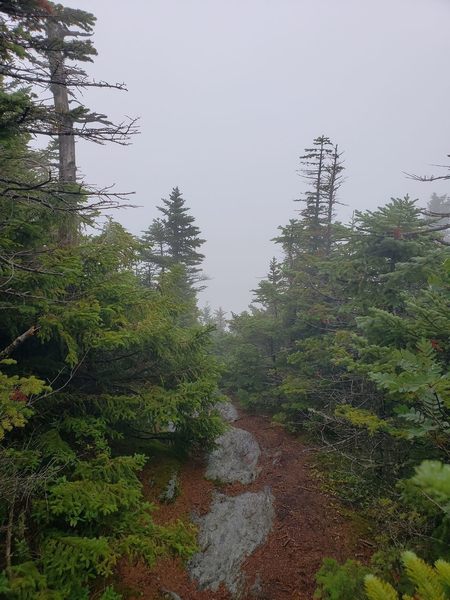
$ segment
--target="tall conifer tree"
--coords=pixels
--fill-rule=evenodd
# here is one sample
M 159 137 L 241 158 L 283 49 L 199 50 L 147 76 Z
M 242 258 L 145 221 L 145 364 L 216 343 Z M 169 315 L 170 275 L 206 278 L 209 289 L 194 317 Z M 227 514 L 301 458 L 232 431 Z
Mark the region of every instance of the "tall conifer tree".
M 320 240 L 322 227 L 326 224 L 327 216 L 326 196 L 327 192 L 326 185 L 326 170 L 327 160 L 332 156 L 332 145 L 331 140 L 327 137 L 323 135 L 313 140 L 313 146 L 305 149 L 305 154 L 300 157 L 301 168 L 300 173 L 310 187 L 305 193 L 302 200 L 307 205 L 301 212 L 305 225 L 307 225 L 308 235 L 307 246 L 310 252 L 314 254 L 319 251 L 321 244 Z
M 343 164 L 341 158 L 343 154 L 338 151 L 338 146 L 333 144 L 329 138 L 323 135 L 313 140 L 313 146 L 305 149 L 305 153 L 300 158 L 301 169 L 300 174 L 307 183 L 309 188 L 300 200 L 305 203 L 305 207 L 300 211 L 301 216 L 303 245 L 306 252 L 313 254 L 328 254 L 331 248 L 332 228 L 332 222 L 337 202 L 337 193 L 342 181 Z
M 193 286 L 201 280 L 200 266 L 205 256 L 198 251 L 206 240 L 200 238 L 201 231 L 195 224 L 195 218 L 191 215 L 179 188 L 174 187 L 168 199 L 162 199 L 163 205 L 157 208 L 164 215 L 159 219 L 155 219 L 145 232 L 142 239 L 144 246 L 142 257 L 146 272 L 153 270 L 154 275 L 163 274 L 166 270 L 178 265 L 182 266 L 186 272 L 189 284 Z

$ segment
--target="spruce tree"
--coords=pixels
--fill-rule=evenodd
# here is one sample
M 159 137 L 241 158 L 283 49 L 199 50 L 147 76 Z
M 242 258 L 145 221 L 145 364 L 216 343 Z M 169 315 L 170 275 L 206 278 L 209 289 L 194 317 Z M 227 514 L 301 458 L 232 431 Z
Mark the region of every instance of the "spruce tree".
M 333 150 L 330 163 L 326 167 L 326 179 L 325 186 L 327 213 L 326 216 L 326 250 L 328 255 L 330 253 L 332 244 L 332 222 L 335 215 L 335 208 L 336 204 L 340 204 L 337 198 L 338 191 L 343 181 L 342 173 L 344 169 L 342 158 L 342 152 L 339 152 L 338 145 L 336 144 Z
M 204 244 L 205 240 L 200 238 L 200 230 L 195 224 L 195 218 L 191 215 L 179 188 L 174 187 L 168 199 L 162 199 L 163 205 L 157 208 L 164 216 L 159 219 L 155 219 L 150 226 L 144 233 L 142 240 L 144 247 L 142 255 L 142 261 L 146 270 L 158 275 L 163 274 L 166 270 L 178 265 L 182 266 L 186 272 L 188 282 L 192 287 L 201 280 L 201 270 L 199 266 L 205 257 L 197 250 Z
M 85 233 L 76 227 L 88 210 L 92 221 L 111 194 L 87 190 L 79 183 L 60 179 L 53 171 L 60 166 L 48 152 L 38 152 L 30 142 L 32 135 L 47 135 L 57 143 L 59 119 L 54 106 L 39 102 L 27 88 L 17 90 L 17 81 L 51 86 L 44 55 L 42 66 L 29 62 L 24 70 L 21 60 L 29 54 L 36 58 L 36 36 L 41 34 L 44 47 L 48 10 L 65 10 L 50 3 L 18 0 L 0 3 L 0 66 L 4 78 L 0 85 L 0 325 L 0 596 L 12 599 L 39 598 L 86 598 L 99 595 L 118 560 L 144 560 L 150 564 L 163 553 L 175 553 L 186 559 L 196 550 L 191 528 L 181 523 L 167 527 L 154 524 L 138 475 L 147 459 L 140 452 L 154 452 L 140 442 L 157 438 L 181 445 L 204 444 L 222 429 L 212 412 L 217 378 L 215 362 L 210 358 L 207 335 L 183 325 L 178 317 L 185 309 L 179 295 L 170 291 L 178 285 L 176 267 L 170 273 L 164 289 L 156 292 L 144 288 L 134 273 L 141 244 L 119 224 L 109 220 L 99 235 Z M 73 136 L 90 137 L 87 114 L 73 109 Z M 62 218 L 74 226 L 72 240 L 61 248 L 53 232 L 60 232 Z M 90 139 L 106 140 L 106 129 L 95 129 Z M 67 67 L 68 83 L 76 87 L 74 76 L 80 71 Z M 119 597 L 108 587 L 102 599 Z M 119 447 L 122 438 L 127 438 L 127 447 Z M 94 194 L 99 202 L 84 201 Z
M 214 312 L 213 322 L 219 332 L 223 332 L 222 333 L 226 331 L 227 327 L 226 311 L 221 307 L 217 308 Z
M 97 53 L 90 39 L 94 32 L 95 17 L 91 13 L 45 1 L 22 0 L 15 2 L 0 3 L 0 71 L 6 86 L 30 86 L 36 93 L 30 96 L 30 102 L 16 118 L 16 126 L 22 133 L 50 139 L 50 145 L 56 148 L 57 175 L 44 164 L 42 180 L 32 188 L 35 202 L 49 204 L 46 194 L 50 191 L 52 204 L 56 205 L 62 217 L 56 229 L 56 236 L 60 245 L 66 246 L 74 244 L 80 232 L 80 225 L 88 220 L 85 215 L 96 213 L 108 204 L 115 206 L 116 202 L 110 203 L 112 197 L 119 198 L 122 194 L 111 194 L 108 189 L 94 190 L 82 185 L 77 176 L 75 149 L 75 140 L 80 138 L 102 144 L 106 142 L 128 144 L 129 136 L 136 132 L 134 120 L 113 124 L 105 115 L 92 111 L 80 101 L 80 91 L 89 87 L 125 89 L 124 84 L 111 84 L 92 81 L 79 63 L 91 62 Z M 13 181 L 16 191 L 22 191 L 28 197 L 29 188 L 24 180 Z M 93 202 L 90 212 L 86 201 L 92 196 L 98 196 L 99 201 Z M 40 89 L 45 96 L 41 97 L 37 95 Z M 51 97 L 46 97 L 49 90 Z
M 433 192 L 427 207 L 429 215 L 435 218 L 440 219 L 434 224 L 443 226 L 447 225 L 450 229 L 450 197 L 446 195 L 440 196 Z M 450 242 L 450 234 L 448 230 L 443 230 L 443 240 L 446 242 Z
M 213 312 L 208 302 L 204 307 L 199 310 L 199 320 L 202 325 L 207 325 L 205 326 L 213 325 L 214 323 L 214 319 Z
M 281 265 L 274 256 L 269 263 L 269 271 L 266 278 L 259 283 L 258 288 L 254 290 L 255 298 L 255 302 L 259 303 L 266 309 L 267 313 L 275 318 L 278 318 L 282 293 L 284 290 L 284 278 Z
M 141 238 L 142 245 L 140 274 L 143 284 L 148 287 L 152 287 L 158 283 L 158 276 L 163 274 L 168 266 L 170 258 L 167 253 L 167 247 L 164 223 L 159 218 L 154 220 Z
M 338 202 L 337 193 L 342 181 L 343 163 L 341 159 L 342 154 L 329 138 L 323 135 L 313 140 L 313 146 L 305 149 L 305 153 L 300 158 L 301 167 L 300 174 L 310 187 L 299 201 L 305 202 L 305 208 L 300 211 L 301 217 L 301 223 L 303 227 L 302 244 L 306 252 L 312 254 L 329 254 L 332 242 L 332 222 L 335 212 L 335 206 Z
M 327 194 L 326 181 L 326 170 L 327 162 L 332 155 L 332 145 L 331 140 L 327 137 L 323 135 L 313 140 L 313 146 L 305 149 L 305 154 L 300 157 L 300 162 L 302 166 L 300 172 L 304 180 L 309 184 L 310 188 L 305 192 L 304 197 L 301 201 L 305 202 L 306 206 L 300 212 L 307 227 L 307 237 L 306 244 L 309 251 L 313 254 L 317 253 L 323 245 L 322 228 L 326 225 L 327 219 L 327 205 L 326 198 Z

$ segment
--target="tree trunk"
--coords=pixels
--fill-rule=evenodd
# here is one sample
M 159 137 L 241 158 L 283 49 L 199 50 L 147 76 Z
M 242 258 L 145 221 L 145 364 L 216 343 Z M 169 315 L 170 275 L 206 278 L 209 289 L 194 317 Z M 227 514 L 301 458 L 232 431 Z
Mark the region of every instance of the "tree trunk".
M 334 149 L 333 160 L 330 170 L 330 176 L 328 184 L 328 197 L 327 218 L 326 249 L 327 255 L 329 255 L 331 248 L 332 221 L 337 189 L 336 185 L 338 170 L 338 161 L 339 157 L 338 150 L 338 145 L 336 145 Z
M 67 85 L 67 77 L 64 56 L 62 49 L 64 44 L 65 28 L 56 20 L 48 19 L 46 27 L 48 47 L 47 54 L 52 83 L 50 87 L 53 97 L 57 126 L 59 161 L 59 181 L 63 184 L 76 183 L 76 170 L 75 139 L 73 131 L 73 120 L 70 113 L 69 96 Z M 59 227 L 58 240 L 62 245 L 71 245 L 75 241 L 77 226 L 75 213 L 69 216 L 65 216 Z M 73 202 L 73 198 L 67 200 Z
M 320 215 L 321 202 L 322 180 L 322 175 L 324 159 L 324 142 L 322 138 L 321 142 L 317 176 L 316 183 L 316 191 L 315 210 L 314 220 L 318 230 L 319 229 Z

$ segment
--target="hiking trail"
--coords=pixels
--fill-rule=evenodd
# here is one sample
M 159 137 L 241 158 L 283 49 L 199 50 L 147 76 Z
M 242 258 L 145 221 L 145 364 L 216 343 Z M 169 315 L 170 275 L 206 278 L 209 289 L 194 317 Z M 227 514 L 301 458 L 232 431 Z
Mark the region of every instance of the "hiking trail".
M 158 504 L 159 510 L 153 514 L 157 523 L 168 523 L 181 518 L 194 521 L 198 527 L 199 552 L 184 566 L 179 559 L 163 558 L 152 570 L 142 564 L 120 563 L 118 576 L 125 596 L 131 599 L 157 600 L 166 598 L 174 600 L 312 600 L 315 587 L 314 576 L 325 556 L 344 561 L 348 558 L 365 559 L 369 552 L 365 540 L 360 539 L 357 525 L 338 501 L 322 489 L 320 480 L 314 468 L 314 449 L 266 417 L 238 411 L 231 403 L 222 403 L 218 408 L 230 427 L 217 441 L 217 446 L 206 458 L 187 461 L 177 474 L 172 475 L 168 483 L 173 489 L 176 477 L 181 494 L 171 503 L 163 503 L 152 488 L 152 464 L 145 468 L 143 475 L 144 487 L 149 500 Z

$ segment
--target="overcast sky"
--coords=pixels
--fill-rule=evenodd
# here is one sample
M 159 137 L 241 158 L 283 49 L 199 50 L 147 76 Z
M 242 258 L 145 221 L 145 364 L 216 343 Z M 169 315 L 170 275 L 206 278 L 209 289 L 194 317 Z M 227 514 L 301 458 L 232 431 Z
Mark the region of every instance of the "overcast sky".
M 251 299 L 250 291 L 267 272 L 268 262 L 277 250 L 269 240 L 276 235 L 278 226 L 286 223 L 300 206 L 292 201 L 306 189 L 297 173 L 299 156 L 317 135 L 326 134 L 345 151 L 347 180 L 341 190 L 341 200 L 348 205 L 341 210 L 341 219 L 349 218 L 353 209 L 374 208 L 394 197 L 409 194 L 426 202 L 432 192 L 450 192 L 450 186 L 410 182 L 402 172 L 437 173 L 432 164 L 444 163 L 450 150 L 450 0 L 127 0 L 67 0 L 65 4 L 94 12 L 98 19 L 94 41 L 100 55 L 88 70 L 97 79 L 126 82 L 130 92 L 96 91 L 85 96 L 91 107 L 118 120 L 124 115 L 139 116 L 141 133 L 129 148 L 80 145 L 78 160 L 88 182 L 103 185 L 114 183 L 119 191 L 136 190 L 135 203 L 141 207 L 117 212 L 114 217 L 137 235 L 158 215 L 156 207 L 175 185 L 180 187 L 206 241 L 204 269 L 211 279 L 200 301 L 233 312 L 243 311 Z

